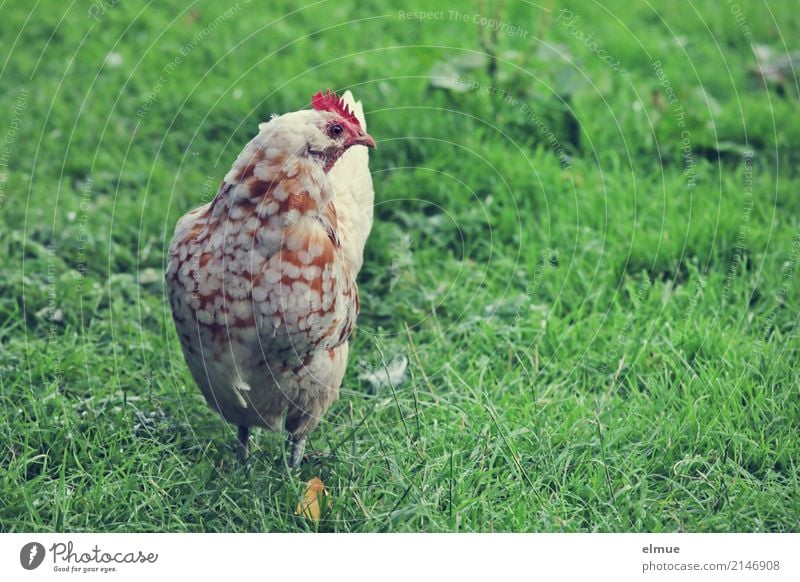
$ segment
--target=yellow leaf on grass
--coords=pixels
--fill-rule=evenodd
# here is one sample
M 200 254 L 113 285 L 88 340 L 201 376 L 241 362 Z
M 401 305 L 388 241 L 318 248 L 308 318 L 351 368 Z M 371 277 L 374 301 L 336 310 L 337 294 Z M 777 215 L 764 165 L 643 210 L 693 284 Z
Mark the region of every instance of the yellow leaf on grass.
M 327 496 L 327 492 L 322 482 L 318 477 L 314 477 L 307 482 L 304 494 L 297 506 L 295 513 L 318 522 L 320 518 L 321 513 L 320 498 Z

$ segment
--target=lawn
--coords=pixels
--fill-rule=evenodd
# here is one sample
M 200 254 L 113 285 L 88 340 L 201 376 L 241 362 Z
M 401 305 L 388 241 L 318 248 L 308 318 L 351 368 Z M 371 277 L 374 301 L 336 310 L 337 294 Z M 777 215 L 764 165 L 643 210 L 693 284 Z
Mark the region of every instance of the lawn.
M 561 8 L 555 1 L 424 5 L 431 15 L 386 2 L 278 2 L 64 3 L 48 0 L 0 7 L 0 136 L 0 427 L 0 531 L 549 531 L 800 531 L 800 283 L 800 144 L 799 85 L 790 66 L 799 63 L 800 12 L 792 2 L 702 2 L 659 5 L 613 0 Z M 285 436 L 256 430 L 253 455 L 244 466 L 235 460 L 235 431 L 206 406 L 183 361 L 162 285 L 166 251 L 177 217 L 210 199 L 236 155 L 270 113 L 306 108 L 314 91 L 350 88 L 365 105 L 370 132 L 380 145 L 371 156 L 377 215 L 359 281 L 362 308 L 341 395 L 309 442 L 310 457 L 297 473 L 285 468 Z M 294 512 L 308 479 L 319 476 L 329 493 L 319 522 Z M 396 371 L 392 382 L 373 381 L 388 369 Z

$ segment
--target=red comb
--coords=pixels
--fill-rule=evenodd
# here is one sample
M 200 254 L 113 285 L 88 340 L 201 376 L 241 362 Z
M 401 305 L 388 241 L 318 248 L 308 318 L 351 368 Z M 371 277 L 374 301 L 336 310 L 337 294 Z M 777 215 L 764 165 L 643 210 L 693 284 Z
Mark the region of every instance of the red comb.
M 360 127 L 360 123 L 343 99 L 334 92 L 328 90 L 324 95 L 322 91 L 315 94 L 312 98 L 312 106 L 314 110 L 321 111 L 328 111 L 340 114 L 346 120 L 355 124 Z

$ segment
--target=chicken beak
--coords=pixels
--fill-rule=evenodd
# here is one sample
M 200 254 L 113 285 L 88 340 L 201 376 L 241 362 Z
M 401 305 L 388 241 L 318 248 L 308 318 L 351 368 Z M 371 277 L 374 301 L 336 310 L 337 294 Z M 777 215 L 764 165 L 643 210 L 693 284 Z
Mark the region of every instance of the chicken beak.
M 367 147 L 373 148 L 373 149 L 377 147 L 376 143 L 373 137 L 366 133 L 361 133 L 350 142 L 350 145 L 363 145 Z

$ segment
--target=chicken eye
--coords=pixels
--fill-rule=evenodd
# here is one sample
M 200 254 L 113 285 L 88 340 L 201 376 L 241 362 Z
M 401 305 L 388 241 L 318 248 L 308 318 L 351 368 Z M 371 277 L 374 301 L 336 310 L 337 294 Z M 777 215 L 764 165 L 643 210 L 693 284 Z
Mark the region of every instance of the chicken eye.
M 343 127 L 339 124 L 335 124 L 330 127 L 329 131 L 329 135 L 332 137 L 338 137 L 342 135 L 343 131 Z

